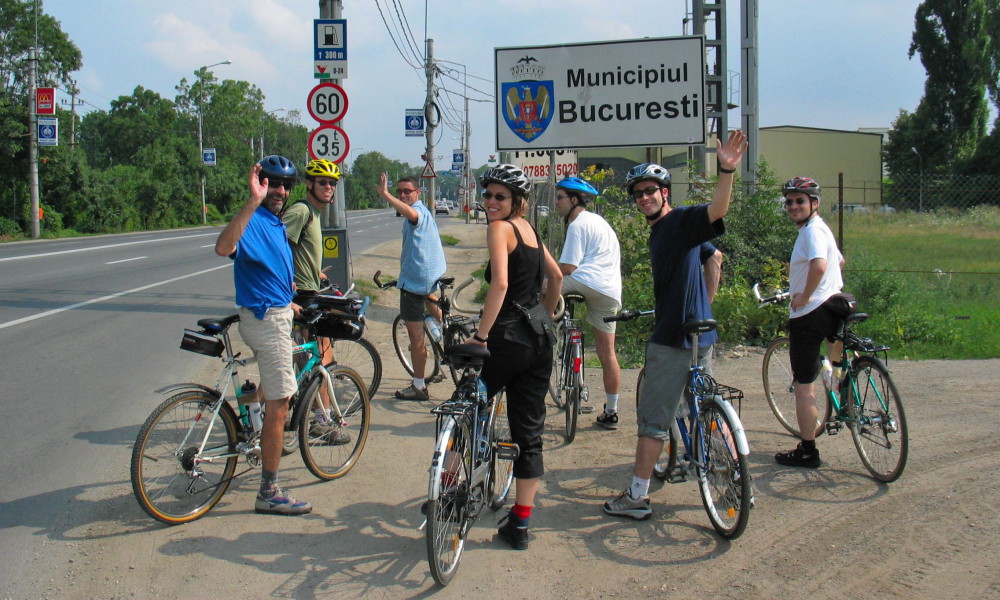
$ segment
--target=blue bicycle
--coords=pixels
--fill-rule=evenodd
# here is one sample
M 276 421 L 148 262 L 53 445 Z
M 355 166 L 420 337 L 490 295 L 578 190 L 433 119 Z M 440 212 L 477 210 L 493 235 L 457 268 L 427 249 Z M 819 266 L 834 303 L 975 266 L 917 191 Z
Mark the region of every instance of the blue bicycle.
M 692 351 L 689 381 L 685 394 L 686 402 L 679 411 L 675 423 L 671 426 L 666 450 L 667 460 L 665 465 L 658 465 L 654 472 L 657 477 L 670 483 L 683 483 L 692 472 L 697 480 L 705 509 L 714 528 L 725 539 L 736 539 L 744 532 L 749 520 L 749 511 L 754 502 L 748 464 L 749 446 L 735 403 L 740 406 L 743 396 L 743 391 L 717 383 L 698 363 L 698 336 L 715 329 L 718 325 L 713 319 L 687 322 L 683 328 L 691 343 Z M 603 319 L 607 322 L 629 320 L 655 315 L 653 310 L 639 311 L 631 310 Z M 640 372 L 637 387 L 643 386 L 645 369 Z

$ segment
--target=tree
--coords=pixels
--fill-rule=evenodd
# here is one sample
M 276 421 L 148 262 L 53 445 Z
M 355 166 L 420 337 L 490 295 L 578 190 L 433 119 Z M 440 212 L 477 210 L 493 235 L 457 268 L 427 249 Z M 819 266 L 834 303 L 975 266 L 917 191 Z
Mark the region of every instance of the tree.
M 385 203 L 378 194 L 376 190 L 382 172 L 388 175 L 390 188 L 400 178 L 407 175 L 418 175 L 417 168 L 405 163 L 390 159 L 379 152 L 373 151 L 363 153 L 357 157 L 345 179 L 345 204 L 348 209 L 377 208 L 385 207 Z
M 924 95 L 914 113 L 903 111 L 894 123 L 884 152 L 886 165 L 891 174 L 925 172 L 948 170 L 972 158 L 980 141 L 985 137 L 988 117 L 987 90 L 995 91 L 998 72 L 997 52 L 989 28 L 989 23 L 996 18 L 997 0 L 926 0 L 918 6 L 915 17 L 915 28 L 909 52 L 910 58 L 918 53 L 927 73 Z

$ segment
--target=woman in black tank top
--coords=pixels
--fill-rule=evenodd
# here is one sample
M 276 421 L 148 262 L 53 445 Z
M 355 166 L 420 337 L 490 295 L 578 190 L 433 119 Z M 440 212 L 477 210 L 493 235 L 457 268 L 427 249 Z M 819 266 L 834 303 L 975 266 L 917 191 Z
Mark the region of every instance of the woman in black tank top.
M 528 545 L 528 524 L 540 477 L 544 472 L 542 457 L 542 437 L 546 411 L 544 402 L 552 366 L 552 349 L 547 343 L 538 343 L 530 329 L 520 318 L 512 302 L 528 307 L 543 301 L 550 313 L 554 311 L 561 291 L 562 275 L 557 264 L 540 240 L 535 230 L 523 217 L 528 205 L 529 181 L 515 165 L 500 165 L 486 171 L 480 178 L 488 223 L 487 240 L 490 258 L 486 273 L 489 286 L 479 330 L 468 342 L 488 345 L 490 354 L 481 375 L 490 396 L 505 388 L 512 439 L 518 444 L 520 454 L 514 464 L 515 503 L 497 534 L 515 549 L 524 550 Z

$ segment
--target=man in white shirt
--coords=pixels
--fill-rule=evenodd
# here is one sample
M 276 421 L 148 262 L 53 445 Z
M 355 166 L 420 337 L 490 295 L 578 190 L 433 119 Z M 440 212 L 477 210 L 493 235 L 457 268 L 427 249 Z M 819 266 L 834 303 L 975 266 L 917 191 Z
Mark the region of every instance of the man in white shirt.
M 587 309 L 587 320 L 594 328 L 596 339 L 596 350 L 603 369 L 603 381 L 606 397 L 604 410 L 595 422 L 608 429 L 618 429 L 618 404 L 621 373 L 615 350 L 615 323 L 603 323 L 603 317 L 614 315 L 620 310 L 622 289 L 620 265 L 620 245 L 614 230 L 602 217 L 586 209 L 586 202 L 599 194 L 591 184 L 578 177 L 568 177 L 557 184 L 555 207 L 567 225 L 565 243 L 558 263 L 563 274 L 563 294 L 575 292 L 584 296 Z

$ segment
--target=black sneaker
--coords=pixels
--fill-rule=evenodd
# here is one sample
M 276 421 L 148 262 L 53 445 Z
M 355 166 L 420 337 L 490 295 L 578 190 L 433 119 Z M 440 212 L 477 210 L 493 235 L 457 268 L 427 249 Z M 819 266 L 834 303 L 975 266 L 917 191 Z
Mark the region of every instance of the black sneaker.
M 821 464 L 821 462 L 818 450 L 814 450 L 810 452 L 803 451 L 801 442 L 794 450 L 787 452 L 780 452 L 775 455 L 776 463 L 787 466 L 810 468 L 818 468 Z
M 616 430 L 618 426 L 619 417 L 617 412 L 608 412 L 605 404 L 605 408 L 602 413 L 596 419 L 596 424 L 610 430 Z
M 515 523 L 516 519 L 512 517 L 512 515 L 509 511 L 506 516 L 502 518 L 500 522 L 501 526 L 498 530 L 498 535 L 511 546 L 514 550 L 527 550 L 529 543 L 528 529 L 526 525 L 519 526 Z

